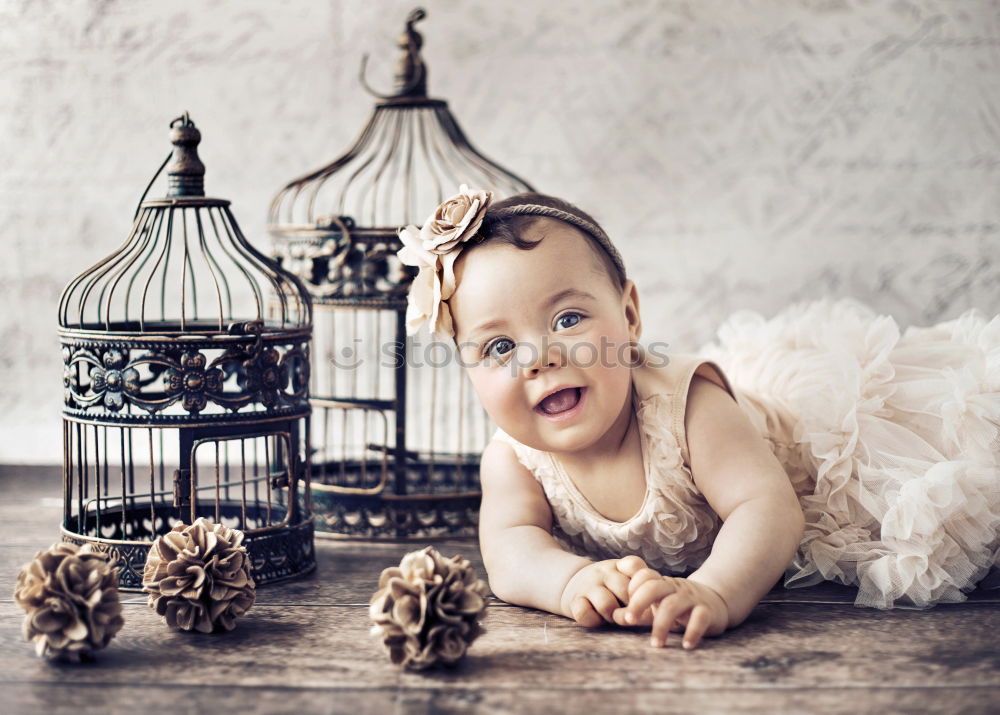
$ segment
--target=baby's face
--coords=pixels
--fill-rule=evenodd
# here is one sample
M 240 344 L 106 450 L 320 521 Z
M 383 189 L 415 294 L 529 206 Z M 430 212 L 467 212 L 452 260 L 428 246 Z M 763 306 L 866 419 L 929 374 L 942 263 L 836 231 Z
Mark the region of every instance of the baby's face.
M 640 327 L 636 292 L 631 280 L 619 291 L 584 235 L 565 223 L 543 218 L 532 224 L 522 237 L 542 241 L 530 251 L 499 243 L 487 244 L 463 255 L 455 268 L 459 286 L 449 302 L 456 328 L 456 340 L 472 383 L 486 411 L 500 428 L 522 443 L 549 452 L 572 452 L 596 446 L 628 408 L 631 384 L 630 345 L 638 340 Z

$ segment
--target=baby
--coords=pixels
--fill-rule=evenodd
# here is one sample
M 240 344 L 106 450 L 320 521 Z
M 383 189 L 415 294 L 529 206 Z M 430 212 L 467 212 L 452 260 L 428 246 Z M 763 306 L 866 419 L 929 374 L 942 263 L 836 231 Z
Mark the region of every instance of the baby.
M 802 536 L 804 517 L 791 482 L 769 445 L 738 404 L 724 374 L 715 363 L 680 354 L 658 359 L 639 346 L 642 325 L 637 290 L 608 236 L 589 215 L 562 201 L 539 194 L 521 194 L 496 203 L 489 192 L 464 188 L 441 206 L 422 228 L 403 228 L 400 261 L 421 268 L 410 290 L 407 324 L 411 333 L 427 322 L 436 335 L 452 337 L 479 399 L 499 430 L 482 455 L 481 549 L 492 590 L 500 599 L 570 617 L 582 625 L 651 626 L 651 645 L 664 646 L 670 631 L 682 632 L 684 649 L 740 623 L 783 574 Z

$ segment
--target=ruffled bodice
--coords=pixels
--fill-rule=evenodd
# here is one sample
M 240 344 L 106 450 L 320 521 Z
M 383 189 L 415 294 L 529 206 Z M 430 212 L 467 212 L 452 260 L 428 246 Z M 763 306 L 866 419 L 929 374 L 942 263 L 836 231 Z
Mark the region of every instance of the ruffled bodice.
M 646 485 L 645 497 L 638 511 L 629 519 L 619 522 L 605 518 L 586 499 L 553 455 L 521 444 L 499 429 L 494 437 L 511 445 L 520 461 L 541 484 L 552 511 L 554 536 L 573 552 L 599 559 L 614 558 L 629 554 L 639 555 L 651 566 L 665 572 L 686 573 L 696 568 L 707 558 L 720 525 L 720 520 L 697 489 L 688 466 L 683 416 L 688 386 L 693 375 L 698 369 L 729 390 L 725 380 L 710 363 L 691 356 L 671 356 L 667 368 L 643 366 L 634 370 L 633 403 L 639 428 Z

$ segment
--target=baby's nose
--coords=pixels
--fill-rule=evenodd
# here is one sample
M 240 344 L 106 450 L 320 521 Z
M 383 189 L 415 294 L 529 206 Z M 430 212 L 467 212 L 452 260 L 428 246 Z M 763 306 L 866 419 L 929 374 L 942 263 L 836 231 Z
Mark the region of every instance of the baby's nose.
M 538 364 L 534 365 L 531 369 L 535 372 L 545 369 L 556 367 L 559 364 L 553 361 L 550 361 L 543 364 Z
M 557 344 L 546 341 L 541 341 L 535 344 L 525 343 L 520 345 L 518 357 L 519 363 L 532 374 L 536 374 L 540 371 L 553 368 L 562 365 L 562 350 Z

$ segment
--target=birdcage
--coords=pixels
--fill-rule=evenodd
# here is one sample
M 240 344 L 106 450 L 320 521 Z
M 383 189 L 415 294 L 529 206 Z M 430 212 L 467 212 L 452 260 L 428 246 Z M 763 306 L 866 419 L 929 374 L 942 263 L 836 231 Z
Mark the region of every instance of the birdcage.
M 167 198 L 140 201 L 129 236 L 116 251 L 73 279 L 64 290 L 58 311 L 64 370 L 63 539 L 69 542 L 93 544 L 111 554 L 118 564 L 122 589 L 141 589 L 143 568 L 151 542 L 177 523 L 204 517 L 244 531 L 256 583 L 264 584 L 308 572 L 315 567 L 307 442 L 310 407 L 308 399 L 311 301 L 303 284 L 249 244 L 230 210 L 229 201 L 204 197 L 203 166 L 196 153 L 201 134 L 186 114 L 170 123 L 173 151 L 156 175 L 169 163 Z
M 491 190 L 499 197 L 532 189 L 526 182 L 482 156 L 466 138 L 444 100 L 427 98 L 427 68 L 421 56 L 422 38 L 413 25 L 426 15 L 420 8 L 409 15 L 401 40 L 393 94 L 378 94 L 366 86 L 379 100 L 355 144 L 335 161 L 286 185 L 274 198 L 268 219 L 275 257 L 309 287 L 316 310 L 313 362 L 313 496 L 319 534 L 374 538 L 427 537 L 474 533 L 480 498 L 478 459 L 493 430 L 455 359 L 452 346 L 423 335 L 407 337 L 405 330 L 406 293 L 414 274 L 396 259 L 399 226 L 418 223 L 463 183 Z

